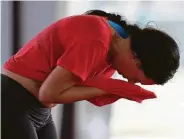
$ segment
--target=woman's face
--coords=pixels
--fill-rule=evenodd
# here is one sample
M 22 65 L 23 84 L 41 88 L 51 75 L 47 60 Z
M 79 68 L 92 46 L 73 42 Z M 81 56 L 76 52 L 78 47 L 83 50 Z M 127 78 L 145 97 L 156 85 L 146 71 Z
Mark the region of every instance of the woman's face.
M 125 46 L 131 44 L 129 43 L 125 43 L 120 47 L 123 49 L 115 49 L 118 50 L 113 55 L 111 59 L 111 63 L 114 69 L 116 69 L 120 75 L 121 74 L 124 78 L 127 78 L 128 82 L 134 83 L 138 83 L 138 82 L 142 84 L 149 85 L 154 84 L 153 80 L 150 79 L 145 76 L 143 71 L 140 69 L 140 65 L 141 65 L 140 61 L 136 59 L 132 52 L 130 48 L 130 46 Z M 123 45 L 124 49 L 122 47 Z M 129 41 L 128 39 L 127 41 Z

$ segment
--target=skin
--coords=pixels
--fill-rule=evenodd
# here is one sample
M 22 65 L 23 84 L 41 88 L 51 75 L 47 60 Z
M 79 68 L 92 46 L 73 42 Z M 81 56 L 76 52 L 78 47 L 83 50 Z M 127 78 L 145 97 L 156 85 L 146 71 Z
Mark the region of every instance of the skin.
M 144 74 L 144 72 L 140 69 L 141 63 L 133 54 L 132 50 L 131 52 L 130 38 L 124 39 L 120 37 L 116 32 L 114 35 L 114 38 L 112 42 L 111 47 L 109 54 L 109 61 L 112 65 L 118 72 L 121 75 L 128 80 L 128 82 L 134 83 L 138 83 L 138 82 L 145 85 L 150 85 L 155 83 L 151 80 L 152 79 L 146 77 Z
M 72 73 L 69 71 L 61 67 L 57 66 L 50 74 L 44 82 L 40 82 L 35 80 L 30 79 L 14 73 L 5 69 L 3 70 L 3 74 L 4 74 L 17 81 L 18 82 L 36 97 L 41 103 L 47 107 L 52 107 L 56 105 L 54 104 L 59 104 L 75 102 L 78 101 L 91 99 L 98 96 L 108 95 L 109 94 L 97 88 L 80 86 L 76 85 L 79 81 L 80 79 Z M 129 82 L 134 83 L 139 82 L 143 84 L 148 84 L 153 83 L 150 79 L 146 78 L 142 70 L 141 71 L 139 67 L 140 63 L 139 60 L 135 59 L 130 48 L 130 39 L 124 39 L 117 35 L 117 34 L 113 28 L 109 25 L 110 28 L 112 32 L 112 40 L 109 52 L 107 59 L 112 66 L 124 77 L 128 79 Z

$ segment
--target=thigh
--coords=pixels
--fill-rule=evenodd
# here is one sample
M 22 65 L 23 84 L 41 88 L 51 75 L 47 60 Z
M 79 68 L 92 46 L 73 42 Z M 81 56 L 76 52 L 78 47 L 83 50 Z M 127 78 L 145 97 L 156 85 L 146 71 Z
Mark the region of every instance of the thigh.
M 36 131 L 31 121 L 29 120 L 27 115 L 25 114 L 18 114 L 12 113 L 8 115 L 4 114 L 2 114 L 2 128 L 1 126 L 2 132 L 2 139 L 38 139 Z
M 53 121 L 50 122 L 43 127 L 37 131 L 38 139 L 57 139 L 56 129 Z

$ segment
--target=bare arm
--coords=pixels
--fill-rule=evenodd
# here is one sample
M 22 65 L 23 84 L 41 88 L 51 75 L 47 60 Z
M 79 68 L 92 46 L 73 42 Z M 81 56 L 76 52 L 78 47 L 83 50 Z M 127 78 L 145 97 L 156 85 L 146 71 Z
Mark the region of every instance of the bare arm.
M 107 93 L 99 89 L 91 87 L 76 86 L 72 86 L 74 87 L 71 87 L 63 92 L 59 95 L 54 98 L 50 99 L 49 100 L 48 98 L 46 103 L 58 103 L 56 104 L 62 103 L 60 104 L 66 103 L 70 103 L 83 100 L 88 100 L 98 96 L 101 96 L 106 94 Z
M 99 89 L 91 87 L 78 86 L 76 85 L 80 80 L 79 78 L 69 71 L 63 68 L 58 66 L 53 71 L 44 82 L 41 87 L 39 91 L 39 99 L 44 103 L 68 103 L 77 101 L 90 99 L 99 96 L 104 95 L 107 93 Z

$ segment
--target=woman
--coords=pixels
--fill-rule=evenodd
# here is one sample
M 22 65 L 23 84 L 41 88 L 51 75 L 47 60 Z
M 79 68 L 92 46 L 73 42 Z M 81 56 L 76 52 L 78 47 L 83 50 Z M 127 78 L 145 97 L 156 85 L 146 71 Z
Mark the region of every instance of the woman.
M 137 25 L 131 25 L 121 18 L 121 16 L 97 10 L 89 11 L 84 15 L 73 16 L 62 19 L 54 23 L 45 29 L 29 42 L 5 63 L 2 78 L 2 135 L 3 139 L 11 139 L 15 138 L 24 139 L 56 139 L 55 129 L 50 112 L 50 108 L 57 104 L 68 103 L 83 100 L 92 100 L 98 97 L 109 96 L 108 92 L 96 87 L 85 86 L 85 83 L 96 78 L 101 77 L 110 78 L 116 70 L 132 84 L 138 82 L 145 84 L 163 84 L 173 77 L 179 65 L 179 51 L 176 42 L 167 34 L 158 30 L 151 28 L 140 29 Z

